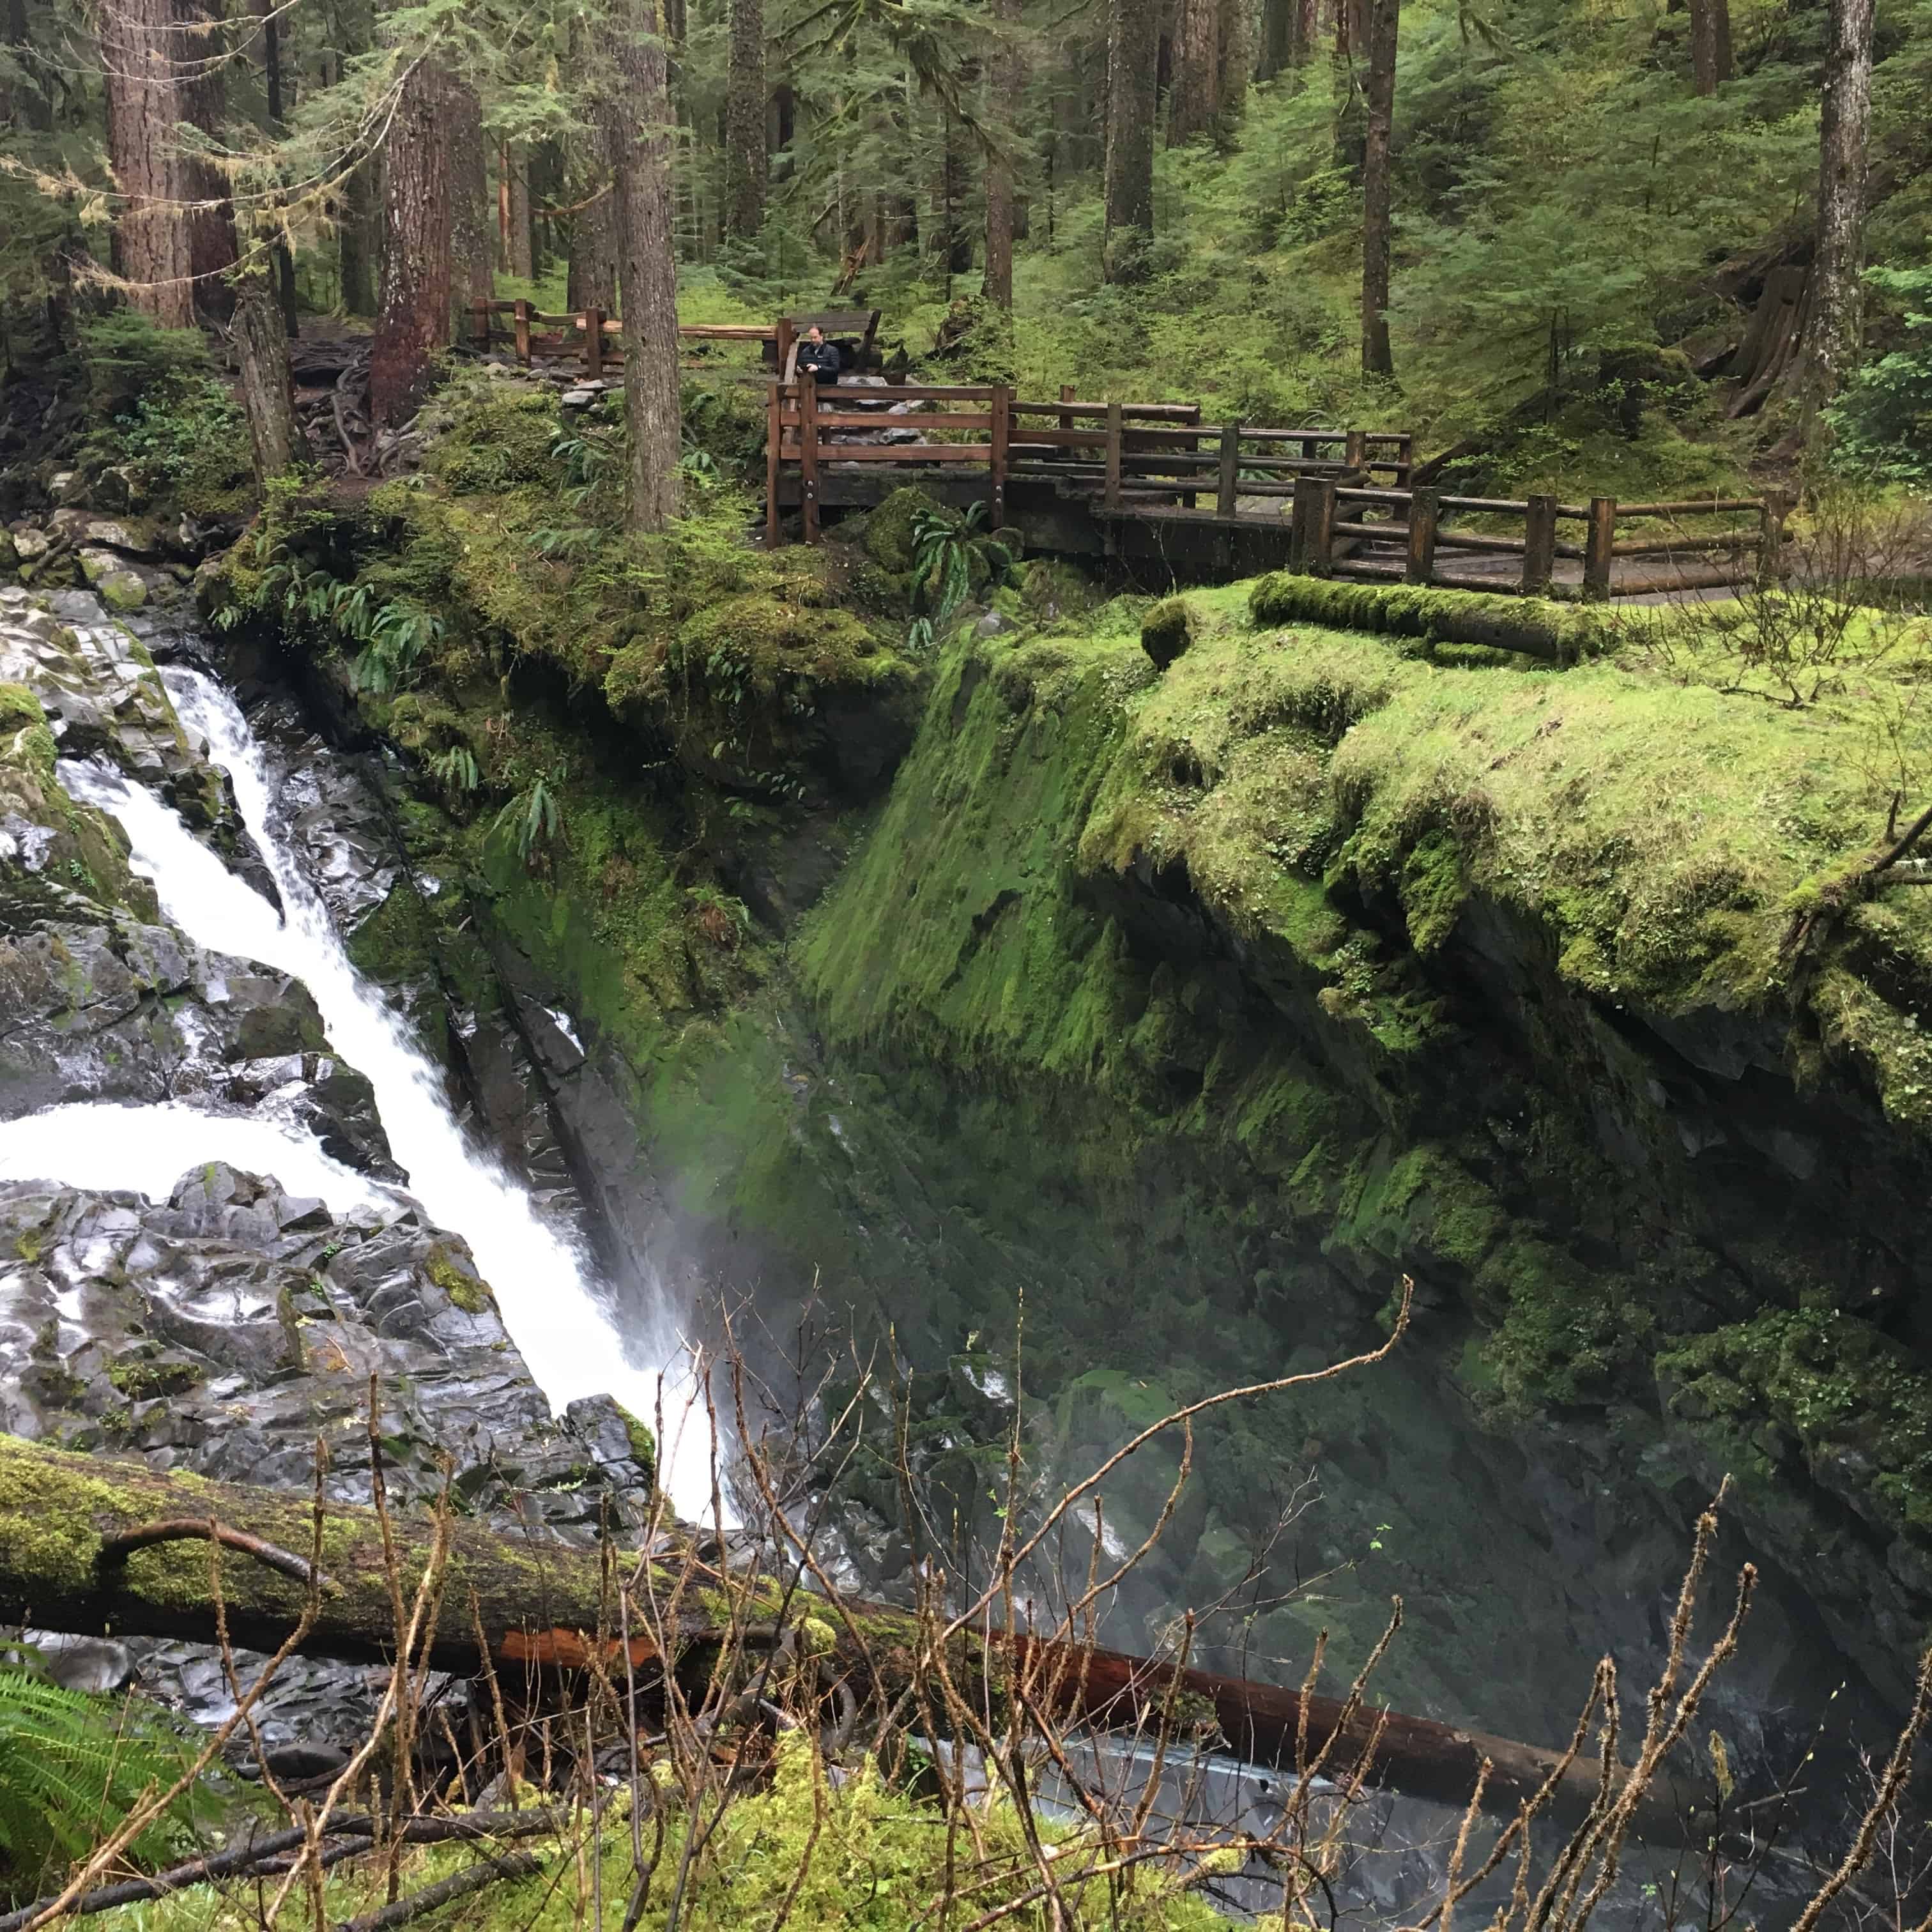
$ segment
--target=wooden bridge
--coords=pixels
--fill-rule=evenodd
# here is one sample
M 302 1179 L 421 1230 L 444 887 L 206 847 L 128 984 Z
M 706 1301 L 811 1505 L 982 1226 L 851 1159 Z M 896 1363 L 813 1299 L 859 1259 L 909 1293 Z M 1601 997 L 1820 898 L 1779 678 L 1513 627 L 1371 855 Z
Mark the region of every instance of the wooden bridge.
M 1467 496 L 1413 484 L 1413 440 L 1408 432 L 1204 422 L 1199 404 L 1084 401 L 1065 388 L 1054 401 L 1027 401 L 1004 386 L 886 385 L 870 374 L 831 388 L 791 378 L 797 340 L 814 322 L 839 341 L 849 364 L 876 369 L 878 311 L 857 310 L 779 317 L 772 324 L 681 326 L 682 341 L 756 346 L 769 389 L 765 525 L 769 543 L 783 541 L 786 512 L 796 512 L 806 542 L 818 541 L 825 511 L 869 508 L 909 482 L 957 508 L 983 502 L 994 527 L 1015 527 L 1028 548 L 1192 576 L 1244 574 L 1282 567 L 1316 574 L 1592 599 L 1732 586 L 1775 579 L 1790 500 L 1782 495 L 1623 503 L 1606 495 L 1570 504 L 1546 494 L 1516 499 Z M 588 381 L 622 362 L 620 320 L 596 309 L 545 314 L 526 301 L 478 301 L 470 306 L 471 344 L 488 350 L 507 317 L 506 343 L 525 365 L 539 353 L 579 363 Z
M 1198 404 L 1081 402 L 1067 389 L 1054 402 L 1023 401 L 1006 386 L 821 386 L 808 380 L 769 385 L 766 518 L 768 542 L 782 542 L 785 512 L 798 511 L 805 541 L 817 541 L 826 509 L 868 507 L 909 482 L 956 506 L 985 502 L 993 526 L 1015 526 L 1031 548 L 1163 563 L 1178 571 L 1225 574 L 1284 567 L 1310 574 L 1588 599 L 1750 583 L 1775 576 L 1789 502 L 1783 496 L 1620 503 L 1608 496 L 1573 505 L 1547 494 L 1516 499 L 1469 496 L 1412 485 L 1412 437 L 1405 432 L 1204 423 Z

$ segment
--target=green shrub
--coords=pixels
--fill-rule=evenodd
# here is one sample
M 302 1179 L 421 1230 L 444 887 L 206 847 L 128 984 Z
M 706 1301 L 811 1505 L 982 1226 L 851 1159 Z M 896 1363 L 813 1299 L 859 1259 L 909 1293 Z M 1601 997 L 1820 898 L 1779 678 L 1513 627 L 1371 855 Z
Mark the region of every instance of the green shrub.
M 1836 435 L 1832 464 L 1842 471 L 1888 482 L 1922 484 L 1932 481 L 1932 268 L 1893 270 L 1868 270 L 1865 280 L 1876 289 L 1901 299 L 1906 305 L 1899 346 L 1860 368 L 1826 417 Z
M 214 373 L 205 340 L 198 331 L 164 329 L 136 310 L 118 310 L 80 326 L 79 337 L 87 380 L 87 412 L 92 427 L 102 429 L 134 414 L 142 401 L 175 394 Z

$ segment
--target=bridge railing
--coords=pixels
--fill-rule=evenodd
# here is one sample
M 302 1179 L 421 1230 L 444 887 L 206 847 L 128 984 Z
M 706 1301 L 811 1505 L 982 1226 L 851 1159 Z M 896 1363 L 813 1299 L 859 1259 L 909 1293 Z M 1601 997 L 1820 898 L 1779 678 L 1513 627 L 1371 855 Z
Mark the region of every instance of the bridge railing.
M 562 313 L 543 312 L 527 300 L 478 300 L 469 306 L 469 340 L 472 348 L 487 351 L 496 338 L 496 317 L 509 316 L 508 343 L 519 364 L 528 366 L 537 350 L 580 356 L 586 377 L 600 376 L 606 366 L 622 364 L 621 319 L 596 308 Z M 789 319 L 782 317 L 773 325 L 685 324 L 678 328 L 680 341 L 771 344 L 775 366 L 782 368 L 793 338 Z
M 1203 423 L 1199 404 L 1081 401 L 1068 389 L 1052 403 L 1021 400 L 1004 386 L 856 386 L 828 389 L 808 380 L 770 386 L 767 448 L 767 538 L 780 542 L 780 477 L 796 466 L 806 540 L 819 536 L 822 470 L 826 464 L 963 465 L 986 470 L 992 524 L 1004 521 L 1009 484 L 1047 482 L 1104 518 L 1204 523 L 1220 533 L 1262 526 L 1288 535 L 1290 569 L 1314 574 L 1550 595 L 1564 563 L 1581 566 L 1564 591 L 1584 597 L 1775 580 L 1789 502 L 1784 496 L 1624 502 L 1604 495 L 1572 504 L 1547 493 L 1504 500 L 1412 486 L 1413 440 L 1408 432 Z M 1457 558 L 1520 559 L 1514 572 L 1454 572 Z

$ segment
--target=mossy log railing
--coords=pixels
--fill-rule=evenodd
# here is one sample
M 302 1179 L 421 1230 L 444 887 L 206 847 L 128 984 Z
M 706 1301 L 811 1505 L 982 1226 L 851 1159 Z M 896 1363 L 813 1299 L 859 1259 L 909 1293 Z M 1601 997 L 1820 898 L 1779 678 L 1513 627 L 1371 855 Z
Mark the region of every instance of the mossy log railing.
M 221 1599 L 230 1640 L 272 1652 L 295 1630 L 310 1597 L 302 1562 L 316 1543 L 313 1498 L 88 1457 L 0 1435 L 0 1621 L 88 1635 L 137 1635 L 212 1642 L 218 1634 L 207 1540 L 143 1540 L 155 1524 L 217 1526 L 232 1553 L 221 1556 Z M 1228 1750 L 1252 1763 L 1292 1768 L 1340 1732 L 1328 1768 L 1341 1775 L 1366 1755 L 1372 1780 L 1419 1797 L 1466 1804 L 1486 1762 L 1484 1808 L 1507 1815 L 1554 1777 L 1550 1809 L 1568 1818 L 1587 1810 L 1598 1790 L 1595 1768 L 1526 1743 L 1278 1687 L 1186 1670 L 1178 1690 L 1187 1712 L 1212 1714 Z M 596 1633 L 611 1628 L 610 1572 L 598 1554 L 459 1519 L 450 1526 L 444 1615 L 428 1652 L 434 1666 L 475 1676 L 482 1667 L 479 1636 L 496 1666 L 581 1666 Z M 999 1635 L 968 1641 L 955 1676 L 1023 1674 L 1030 1696 L 1057 1718 L 1110 1730 L 1154 1726 L 1174 1701 L 1172 1666 L 1112 1652 Z M 320 1547 L 326 1587 L 302 1648 L 352 1661 L 386 1662 L 394 1650 L 394 1604 L 380 1521 L 372 1509 L 332 1502 L 322 1504 Z M 903 1693 L 920 1632 L 908 1612 L 865 1604 L 835 1616 L 817 1597 L 799 1595 L 795 1610 L 836 1625 L 838 1660 L 858 1692 L 891 1702 Z M 724 1634 L 720 1592 L 686 1592 L 678 1647 L 704 1672 Z M 435 1526 L 422 1511 L 394 1511 L 389 1527 L 406 1595 L 433 1560 Z M 1685 1829 L 1674 1808 L 1659 1799 L 1646 1804 L 1642 1835 L 1675 1840 Z M 656 1654 L 651 1640 L 632 1636 L 634 1664 Z

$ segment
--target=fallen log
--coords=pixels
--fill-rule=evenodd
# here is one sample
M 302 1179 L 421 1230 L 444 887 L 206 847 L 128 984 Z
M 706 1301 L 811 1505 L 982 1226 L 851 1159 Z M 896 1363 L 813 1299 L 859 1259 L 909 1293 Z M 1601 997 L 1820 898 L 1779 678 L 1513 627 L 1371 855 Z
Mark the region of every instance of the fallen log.
M 140 1635 L 212 1642 L 217 1636 L 208 1538 L 149 1540 L 150 1526 L 218 1525 L 224 1606 L 231 1642 L 272 1651 L 294 1629 L 309 1595 L 287 1563 L 260 1561 L 259 1544 L 279 1558 L 314 1546 L 313 1499 L 72 1454 L 0 1435 L 0 1621 L 82 1634 Z M 1367 1751 L 1372 1780 L 1417 1796 L 1466 1804 L 1486 1761 L 1484 1808 L 1513 1817 L 1520 1803 L 1553 1779 L 1551 1810 L 1572 1819 L 1597 1795 L 1596 1766 L 1523 1742 L 1276 1686 L 1188 1670 L 1178 1689 L 1194 1714 L 1211 1713 L 1228 1750 L 1252 1762 L 1294 1768 L 1304 1748 L 1312 1759 L 1340 1730 L 1327 1768 L 1344 1776 Z M 476 1612 L 445 1616 L 428 1648 L 434 1666 L 474 1676 L 484 1668 L 479 1634 L 494 1666 L 580 1668 L 599 1634 L 615 1627 L 608 1573 L 598 1555 L 472 1520 L 451 1525 L 444 1600 Z M 1022 1636 L 967 1646 L 958 1664 L 998 1681 L 1011 1665 L 1058 1720 L 1114 1729 L 1151 1724 L 1173 1699 L 1170 1664 Z M 328 1502 L 321 1505 L 321 1595 L 304 1648 L 353 1661 L 386 1662 L 394 1648 L 394 1610 L 381 1523 L 373 1509 Z M 872 1634 L 865 1657 L 842 1634 L 837 1663 L 856 1693 L 890 1702 L 904 1690 L 920 1632 L 906 1612 L 850 1605 Z M 406 1598 L 432 1559 L 435 1528 L 425 1514 L 394 1511 L 389 1527 Z M 676 1643 L 702 1678 L 724 1630 L 696 1592 Z M 1640 1834 L 1659 1842 L 1682 1842 L 1688 1822 L 1662 1797 L 1646 1804 Z M 652 1660 L 657 1646 L 632 1626 L 632 1664 Z M 832 1622 L 819 1598 L 800 1592 L 795 1613 Z

